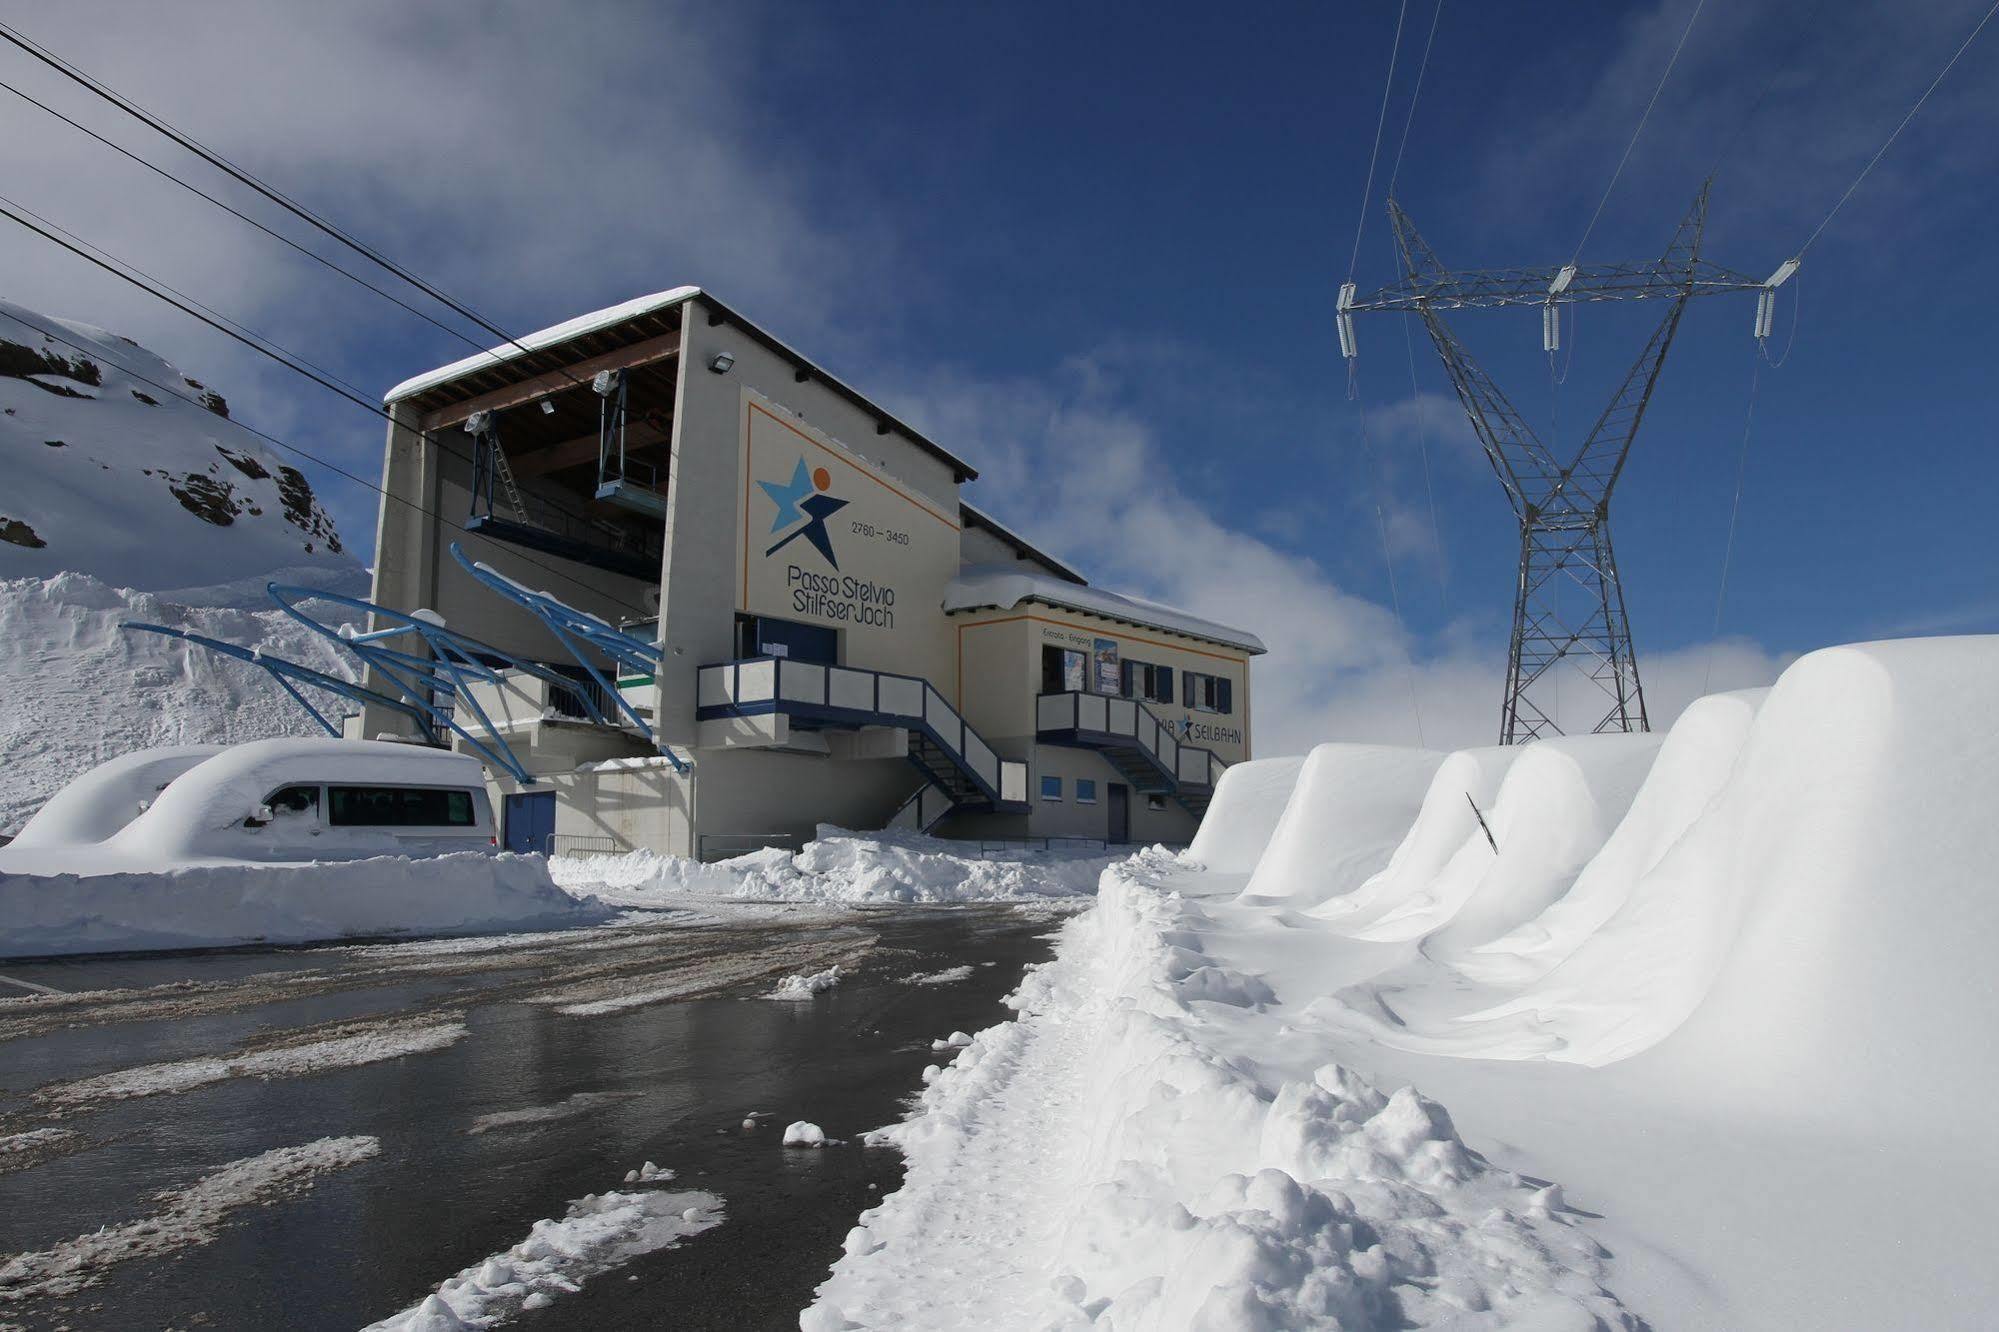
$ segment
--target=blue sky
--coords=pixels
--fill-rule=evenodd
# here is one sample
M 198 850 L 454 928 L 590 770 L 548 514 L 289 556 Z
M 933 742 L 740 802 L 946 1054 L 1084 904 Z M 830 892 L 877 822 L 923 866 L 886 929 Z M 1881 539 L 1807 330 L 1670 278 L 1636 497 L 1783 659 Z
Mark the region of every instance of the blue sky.
M 700 282 L 937 435 L 989 475 L 973 495 L 1105 580 L 1242 622 L 1273 640 L 1271 727 L 1308 740 L 1323 732 L 1407 738 L 1406 712 L 1429 708 L 1425 738 L 1479 739 L 1492 723 L 1515 557 L 1513 521 L 1418 331 L 1414 383 L 1398 319 L 1364 320 L 1357 400 L 1349 401 L 1330 316 L 1352 249 L 1400 1 L 1233 12 L 1210 6 L 731 6 L 406 12 L 393 6 L 225 8 L 199 33 L 88 2 L 21 20 L 31 34 L 426 273 L 504 325 L 524 331 L 647 290 Z M 1980 244 L 1999 175 L 1999 32 L 1988 30 L 1820 240 L 1779 313 L 1779 346 L 1802 299 L 1795 350 L 1761 375 L 1719 655 L 1708 644 L 1754 360 L 1750 297 L 1711 298 L 1690 310 L 1614 510 L 1638 649 L 1672 710 L 1695 688 L 1766 680 L 1790 653 L 1876 635 L 1999 629 L 1987 318 L 1999 272 Z M 1583 254 L 1597 260 L 1657 253 L 1719 154 L 1708 254 L 1760 277 L 1796 250 L 1986 8 L 1980 0 L 1886 7 L 1822 0 L 1708 3 Z M 1573 252 L 1694 4 L 1487 5 L 1445 0 L 1396 191 L 1446 263 L 1556 263 Z M 12 102 L 3 114 L 34 131 L 0 150 L 16 198 L 374 390 L 466 351 L 466 345 L 339 285 Z M 369 474 L 379 465 L 378 424 L 340 400 L 246 360 L 210 335 L 12 237 L 0 243 L 0 283 L 27 305 L 129 332 L 197 374 L 234 386 L 240 415 Z M 1583 310 L 1567 383 L 1552 391 L 1533 310 L 1464 316 L 1457 327 L 1530 418 L 1572 447 L 1644 339 L 1647 310 Z M 1393 276 L 1381 199 L 1433 12 L 1433 0 L 1411 0 L 1355 277 L 1365 290 Z M 0 74 L 166 165 L 188 164 L 7 51 Z M 358 547 L 369 543 L 373 497 L 332 480 L 325 489 Z M 1402 616 L 1393 617 L 1376 508 L 1388 529 Z

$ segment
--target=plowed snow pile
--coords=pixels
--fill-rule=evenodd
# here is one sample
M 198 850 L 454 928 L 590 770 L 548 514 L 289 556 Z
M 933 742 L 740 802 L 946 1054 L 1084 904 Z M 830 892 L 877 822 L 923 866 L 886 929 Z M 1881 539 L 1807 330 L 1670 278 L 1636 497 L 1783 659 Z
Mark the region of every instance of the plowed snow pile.
M 985 1031 L 929 1084 L 910 1120 L 881 1134 L 909 1155 L 905 1185 L 862 1218 L 804 1326 L 1334 1327 L 1985 1328 L 1999 1321 L 1999 1272 L 1989 1260 L 1999 1182 L 1982 1119 L 1997 1093 L 1999 866 L 1999 638 L 1868 643 L 1805 656 L 1770 690 L 1703 699 L 1665 736 L 1591 737 L 1445 755 L 1331 745 L 1285 767 L 1247 764 L 1224 784 L 1194 850 L 1148 853 L 1106 870 L 1094 910 L 1066 924 L 1057 955 L 1015 995 L 1020 1020 Z
M 916 835 L 882 832 L 859 834 L 821 824 L 818 837 L 796 853 L 776 847 L 713 863 L 640 851 L 622 855 L 556 859 L 550 869 L 563 888 L 627 907 L 660 907 L 688 897 L 722 897 L 770 901 L 861 904 L 1039 900 L 1081 897 L 1091 892 L 1108 857 L 1100 849 L 1050 850 L 995 848 L 990 857 L 981 856 L 972 844 Z

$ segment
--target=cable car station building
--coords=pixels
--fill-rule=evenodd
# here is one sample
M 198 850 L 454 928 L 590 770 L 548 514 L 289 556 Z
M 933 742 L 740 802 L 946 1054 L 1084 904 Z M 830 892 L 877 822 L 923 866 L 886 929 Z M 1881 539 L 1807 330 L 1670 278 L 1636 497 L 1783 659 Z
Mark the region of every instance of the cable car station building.
M 1071 837 L 1140 842 L 1189 840 L 1223 767 L 1249 757 L 1250 659 L 1264 650 L 1255 635 L 1100 589 L 960 497 L 973 468 L 697 288 L 680 288 L 597 312 L 413 379 L 392 390 L 373 600 L 532 663 L 572 660 L 558 628 L 489 591 L 495 585 L 658 645 L 655 665 L 605 673 L 499 670 L 460 701 L 490 724 L 509 770 L 489 768 L 505 811 L 507 845 L 521 850 L 658 852 L 708 858 L 810 838 L 819 823 L 987 838 Z M 349 735 L 409 735 L 408 718 L 372 704 L 348 724 Z

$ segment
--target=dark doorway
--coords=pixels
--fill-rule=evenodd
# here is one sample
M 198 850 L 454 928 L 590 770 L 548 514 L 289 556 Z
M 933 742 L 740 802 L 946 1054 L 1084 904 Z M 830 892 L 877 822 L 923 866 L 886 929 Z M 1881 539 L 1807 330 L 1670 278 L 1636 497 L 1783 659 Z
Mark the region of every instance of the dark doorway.
M 1107 788 L 1108 823 L 1107 840 L 1115 844 L 1129 843 L 1130 839 L 1129 818 L 1129 787 L 1119 783 L 1108 783 Z
M 504 841 L 507 850 L 520 854 L 550 854 L 556 814 L 555 792 L 508 794 L 505 799 L 505 818 Z
M 737 654 L 739 658 L 767 656 L 827 664 L 837 664 L 838 635 L 836 630 L 815 625 L 760 616 L 737 615 Z

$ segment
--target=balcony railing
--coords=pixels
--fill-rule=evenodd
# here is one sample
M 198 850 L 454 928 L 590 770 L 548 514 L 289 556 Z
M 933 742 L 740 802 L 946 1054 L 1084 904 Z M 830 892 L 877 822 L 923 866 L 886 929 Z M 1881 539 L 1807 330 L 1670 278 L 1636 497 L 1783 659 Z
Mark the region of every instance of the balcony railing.
M 924 732 L 989 800 L 1005 805 L 1027 801 L 1027 764 L 1001 758 L 928 681 L 918 677 L 799 660 L 764 656 L 704 666 L 698 672 L 697 717 L 702 719 L 778 712 L 819 720 L 851 724 L 897 726 Z
M 1087 692 L 1064 692 L 1038 695 L 1036 703 L 1037 732 L 1063 732 L 1130 741 L 1150 758 L 1157 769 L 1177 786 L 1212 788 L 1227 765 L 1210 750 L 1182 743 L 1173 733 L 1171 727 L 1136 700 Z

